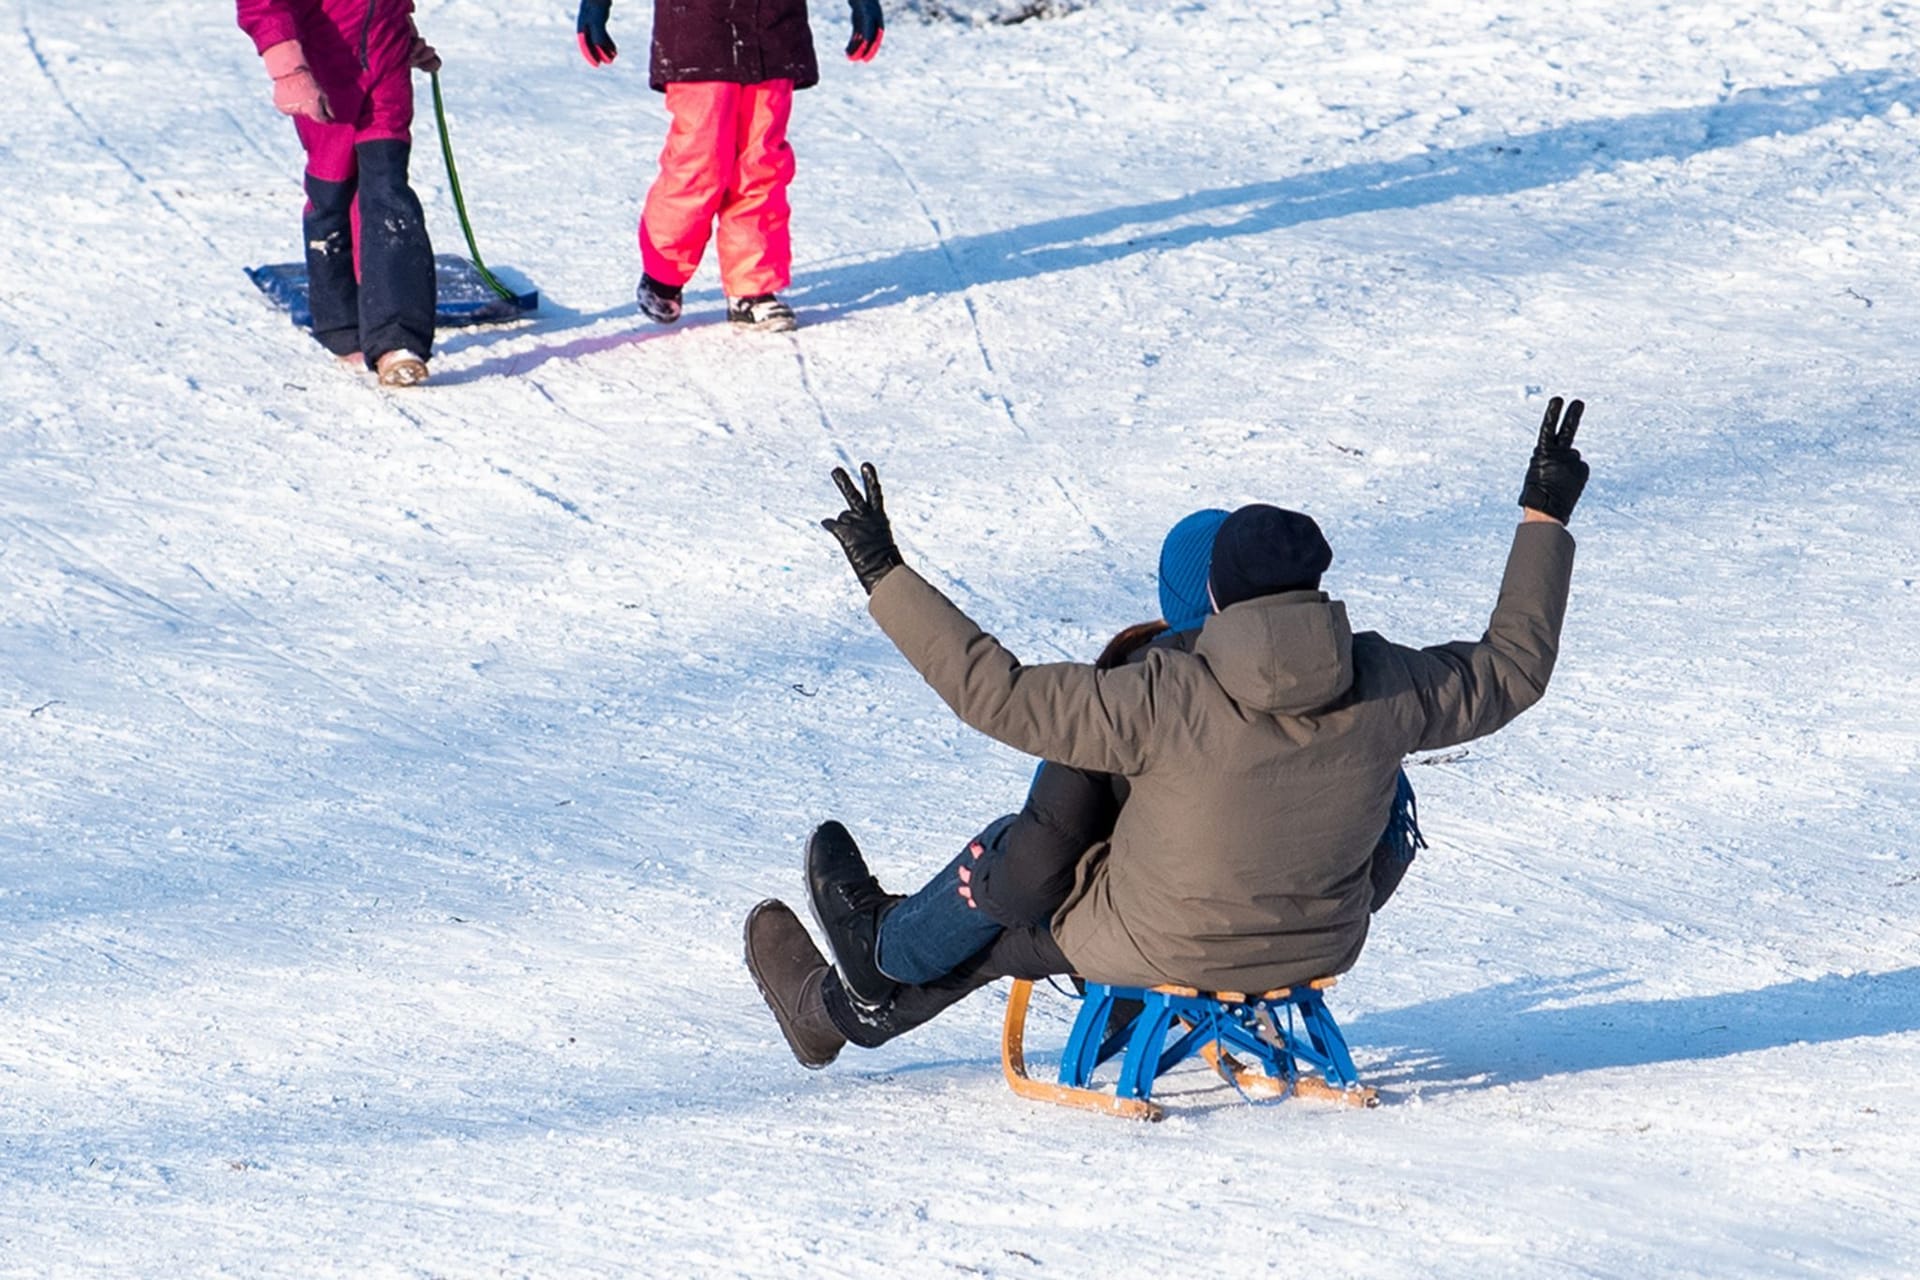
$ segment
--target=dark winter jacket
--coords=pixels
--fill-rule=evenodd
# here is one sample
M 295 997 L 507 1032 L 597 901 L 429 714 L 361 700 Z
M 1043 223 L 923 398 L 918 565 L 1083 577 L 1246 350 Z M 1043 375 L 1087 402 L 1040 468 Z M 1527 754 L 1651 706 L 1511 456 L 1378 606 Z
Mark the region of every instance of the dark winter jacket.
M 819 76 L 805 0 L 655 0 L 650 80 L 653 88 L 663 92 L 668 84 L 678 82 L 719 81 L 748 84 L 789 78 L 799 90 L 816 84 Z
M 287 40 L 299 40 L 309 68 L 327 99 L 333 119 L 351 122 L 358 117 L 365 92 L 388 75 L 409 75 L 412 46 L 417 34 L 413 20 L 414 0 L 237 0 L 237 21 L 260 53 Z
M 1317 591 L 1296 591 L 1244 601 L 1208 618 L 1191 654 L 1153 649 L 1142 662 L 1104 672 L 1080 663 L 1026 667 L 909 568 L 894 569 L 877 584 L 868 603 L 874 618 L 939 695 L 970 725 L 1017 749 L 1084 769 L 1125 774 L 1132 786 L 1110 841 L 1084 858 L 1073 893 L 1053 920 L 1053 935 L 1079 974 L 1131 986 L 1174 982 L 1210 990 L 1263 991 L 1347 970 L 1361 952 L 1369 920 L 1371 855 L 1392 811 L 1400 762 L 1408 752 L 1456 744 L 1494 732 L 1540 698 L 1554 668 L 1574 555 L 1573 539 L 1558 523 L 1524 523 L 1517 530 L 1490 626 L 1482 639 L 1417 650 L 1349 629 L 1344 607 Z

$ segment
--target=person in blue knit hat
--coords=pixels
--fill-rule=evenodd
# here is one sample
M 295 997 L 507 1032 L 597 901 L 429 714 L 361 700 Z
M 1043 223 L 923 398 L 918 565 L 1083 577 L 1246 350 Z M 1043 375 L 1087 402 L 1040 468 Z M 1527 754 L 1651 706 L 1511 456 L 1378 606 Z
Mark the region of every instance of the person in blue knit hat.
M 1199 629 L 1212 609 L 1208 594 L 1208 579 L 1214 539 L 1230 513 L 1224 510 L 1210 508 L 1193 512 L 1175 524 L 1164 539 L 1159 558 L 1159 596 L 1162 618 L 1171 632 L 1180 633 Z
M 1003 928 L 1045 923 L 1070 894 L 1077 868 L 1086 851 L 1110 833 L 1126 794 L 1126 780 L 1043 761 L 1020 811 L 994 820 L 928 884 L 909 898 L 886 893 L 871 875 L 847 875 L 845 869 L 864 860 L 849 831 L 836 820 L 822 824 L 807 842 L 806 865 L 810 897 L 816 919 L 848 918 L 871 923 L 861 945 L 844 966 L 847 984 L 862 1000 L 883 1000 L 900 975 L 911 981 L 945 971 L 990 942 Z M 1209 613 L 1208 575 L 1213 539 L 1229 512 L 1205 508 L 1177 521 L 1162 542 L 1158 590 L 1163 619 L 1131 625 L 1112 639 L 1095 662 L 1105 669 L 1139 659 L 1153 646 L 1189 647 Z M 883 973 L 874 961 L 881 918 L 889 914 L 887 968 Z

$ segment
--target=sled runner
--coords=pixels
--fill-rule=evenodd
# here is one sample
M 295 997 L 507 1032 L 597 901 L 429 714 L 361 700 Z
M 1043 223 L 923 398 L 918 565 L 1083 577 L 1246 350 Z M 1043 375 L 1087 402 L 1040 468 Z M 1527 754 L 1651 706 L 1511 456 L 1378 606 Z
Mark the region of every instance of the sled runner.
M 1088 982 L 1061 1060 L 1058 1083 L 1039 1081 L 1028 1075 L 1024 1055 L 1024 1031 L 1033 983 L 1017 979 L 1010 990 L 1003 1031 L 1002 1068 L 1010 1087 L 1020 1096 L 1141 1120 L 1158 1121 L 1165 1111 L 1149 1097 L 1157 1078 L 1181 1062 L 1198 1055 L 1245 1096 L 1279 1099 L 1291 1094 L 1366 1107 L 1378 1106 L 1377 1090 L 1360 1084 L 1343 1036 L 1322 998 L 1336 980 L 1324 977 L 1306 985 L 1254 995 L 1234 992 L 1205 993 L 1186 987 L 1127 988 Z M 1112 1092 L 1092 1086 L 1097 1069 L 1118 1055 L 1120 1076 Z M 1120 1001 L 1138 1001 L 1141 1010 L 1117 1029 L 1109 1030 L 1110 1015 Z

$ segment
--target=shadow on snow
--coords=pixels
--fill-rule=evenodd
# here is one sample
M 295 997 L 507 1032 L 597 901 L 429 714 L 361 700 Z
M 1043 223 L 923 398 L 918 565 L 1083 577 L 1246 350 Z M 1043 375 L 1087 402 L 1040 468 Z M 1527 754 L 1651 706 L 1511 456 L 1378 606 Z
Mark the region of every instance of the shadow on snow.
M 1920 80 L 1891 69 L 1851 71 L 1807 84 L 1746 89 L 1706 104 L 1575 123 L 1382 161 L 1372 161 L 1051 219 L 901 251 L 856 263 L 838 262 L 804 271 L 794 282 L 805 320 L 813 323 L 906 300 L 1099 265 L 1131 257 L 1368 213 L 1410 210 L 1467 198 L 1512 195 L 1639 163 L 1686 158 L 1764 138 L 1808 133 L 1834 121 L 1881 115 L 1900 105 L 1920 109 Z M 656 333 L 623 331 L 495 357 L 442 379 L 451 383 L 524 372 L 555 359 L 575 359 L 636 342 Z M 630 303 L 586 314 L 549 300 L 537 334 L 556 334 L 634 315 Z M 445 344 L 448 353 L 486 341 L 477 335 Z
M 1422 1092 L 1472 1090 L 1581 1072 L 1711 1060 L 1803 1044 L 1815 1045 L 1920 1031 L 1920 966 L 1894 971 L 1798 979 L 1754 990 L 1690 996 L 1594 1000 L 1629 985 L 1629 980 L 1596 973 L 1519 980 L 1350 1020 L 1345 1029 L 1363 1062 L 1385 1048 L 1391 1053 L 1387 1063 L 1362 1070 L 1371 1083 L 1426 1086 Z
M 1219 188 L 964 237 L 859 263 L 810 271 L 801 282 L 831 315 L 866 309 L 922 294 L 938 294 L 1107 263 L 1128 257 L 1367 213 L 1416 209 L 1465 198 L 1509 195 L 1643 162 L 1681 159 L 1763 138 L 1807 133 L 1836 120 L 1884 114 L 1897 105 L 1920 106 L 1920 80 L 1888 69 L 1849 72 L 1808 84 L 1742 90 L 1710 104 L 1577 123 L 1384 161 L 1356 163 L 1269 181 Z

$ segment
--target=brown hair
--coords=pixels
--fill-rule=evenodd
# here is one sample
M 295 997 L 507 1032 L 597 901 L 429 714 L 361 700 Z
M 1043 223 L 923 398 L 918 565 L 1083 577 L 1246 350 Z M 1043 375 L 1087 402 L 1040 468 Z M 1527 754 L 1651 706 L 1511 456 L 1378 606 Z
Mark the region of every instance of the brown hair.
M 1111 639 L 1096 660 L 1095 665 L 1102 670 L 1111 669 L 1122 665 L 1132 654 L 1169 629 L 1168 624 L 1160 619 L 1132 625 L 1124 629 Z

